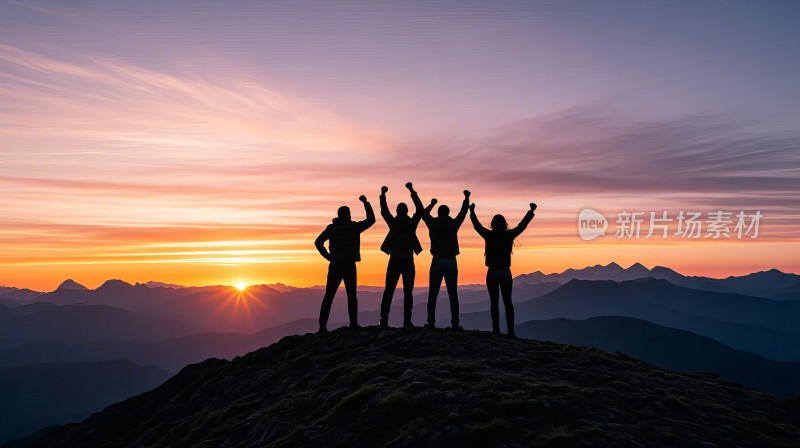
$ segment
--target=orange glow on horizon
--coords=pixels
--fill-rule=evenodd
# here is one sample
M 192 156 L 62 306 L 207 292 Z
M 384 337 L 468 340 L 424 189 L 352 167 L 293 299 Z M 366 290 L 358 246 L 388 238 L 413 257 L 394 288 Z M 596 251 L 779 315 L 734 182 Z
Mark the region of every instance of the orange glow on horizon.
M 232 282 L 238 294 L 246 294 L 249 285 L 279 283 L 300 287 L 318 286 L 325 283 L 327 262 L 314 251 L 301 254 L 276 254 L 264 259 L 241 257 L 234 260 L 227 256 L 218 257 L 214 254 L 188 261 L 181 255 L 139 259 L 114 259 L 86 256 L 57 259 L 53 257 L 20 259 L 12 251 L 11 255 L 0 255 L 0 285 L 22 287 L 44 292 L 54 290 L 65 278 L 71 278 L 90 288 L 96 288 L 109 278 L 119 278 L 130 283 L 156 281 L 192 286 L 231 284 L 229 278 L 249 279 Z M 648 267 L 667 266 L 685 275 L 723 277 L 776 268 L 788 273 L 800 271 L 796 253 L 800 252 L 800 242 L 780 243 L 761 243 L 733 241 L 728 243 L 694 242 L 639 244 L 615 242 L 577 242 L 569 239 L 551 240 L 554 244 L 544 244 L 547 239 L 536 236 L 536 230 L 532 228 L 529 235 L 524 235 L 512 258 L 512 272 L 516 275 L 537 271 L 556 273 L 568 269 L 617 262 L 625 268 L 638 261 Z M 358 263 L 359 285 L 382 286 L 388 257 L 376 248 L 383 233 L 375 231 L 376 235 L 366 235 L 362 244 L 362 262 Z M 483 249 L 470 230 L 465 228 L 459 262 L 459 284 L 483 283 L 486 271 L 483 262 Z M 430 255 L 426 250 L 416 260 L 418 286 L 426 286 Z M 428 248 L 427 236 L 423 229 L 419 233 L 424 248 Z

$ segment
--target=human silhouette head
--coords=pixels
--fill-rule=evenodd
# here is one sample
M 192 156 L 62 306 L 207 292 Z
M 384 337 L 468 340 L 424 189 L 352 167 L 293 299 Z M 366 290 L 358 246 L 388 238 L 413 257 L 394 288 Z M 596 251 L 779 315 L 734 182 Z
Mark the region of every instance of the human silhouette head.
M 492 218 L 490 226 L 492 230 L 508 230 L 508 225 L 503 215 L 497 214 Z
M 338 209 L 337 213 L 339 218 L 346 221 L 350 221 L 351 219 L 351 215 L 350 208 L 347 206 L 342 206 Z
M 445 205 L 441 205 L 438 209 L 438 216 L 441 218 L 450 216 L 449 215 L 450 211 L 449 207 Z
M 397 206 L 396 211 L 398 216 L 404 216 L 408 215 L 408 207 L 406 204 L 401 202 Z

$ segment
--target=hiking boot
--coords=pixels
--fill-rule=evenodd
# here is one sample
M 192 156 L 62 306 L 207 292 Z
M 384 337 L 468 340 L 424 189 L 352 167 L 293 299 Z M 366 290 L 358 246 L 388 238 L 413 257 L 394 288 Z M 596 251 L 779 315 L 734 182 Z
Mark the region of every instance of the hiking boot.
M 435 325 L 431 323 L 426 323 L 424 326 L 425 329 L 436 329 Z
M 327 326 L 320 326 L 317 333 L 319 334 L 322 333 L 327 333 L 328 331 L 326 327 Z
M 350 323 L 349 326 L 350 329 L 361 329 L 362 327 L 357 323 Z
M 389 328 L 388 322 L 384 320 L 381 320 L 379 323 L 379 327 L 385 329 Z
M 405 323 L 404 321 L 403 328 L 409 329 L 407 328 L 416 328 L 416 327 L 412 322 L 408 321 L 406 321 Z
M 465 329 L 458 324 L 454 324 L 453 326 L 452 324 L 452 331 L 457 332 L 463 332 L 464 330 Z

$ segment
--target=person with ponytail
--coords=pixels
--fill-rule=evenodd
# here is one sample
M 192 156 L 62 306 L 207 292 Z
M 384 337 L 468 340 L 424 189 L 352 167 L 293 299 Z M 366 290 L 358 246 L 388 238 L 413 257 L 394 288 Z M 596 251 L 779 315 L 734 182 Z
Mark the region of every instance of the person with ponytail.
M 514 324 L 514 310 L 511 296 L 513 281 L 510 269 L 514 241 L 526 228 L 533 218 L 536 207 L 535 203 L 530 203 L 530 208 L 521 221 L 515 228 L 509 230 L 505 216 L 498 214 L 494 216 L 488 229 L 482 226 L 475 213 L 475 203 L 469 205 L 471 221 L 476 231 L 485 241 L 485 262 L 487 269 L 486 283 L 490 298 L 490 311 L 492 322 L 493 333 L 500 334 L 499 317 L 499 299 L 501 294 L 505 309 L 508 332 L 509 337 L 515 337 Z

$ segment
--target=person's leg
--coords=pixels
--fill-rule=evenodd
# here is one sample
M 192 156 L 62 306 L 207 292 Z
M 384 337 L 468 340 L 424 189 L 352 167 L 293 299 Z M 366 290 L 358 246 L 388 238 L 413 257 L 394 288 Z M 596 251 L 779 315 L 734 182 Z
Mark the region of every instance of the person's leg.
M 490 300 L 490 314 L 491 316 L 493 333 L 498 334 L 500 333 L 499 326 L 499 283 L 496 279 L 493 270 L 489 269 L 487 272 L 486 282 Z
M 358 319 L 357 315 L 358 311 L 357 288 L 357 270 L 355 261 L 347 265 L 342 274 L 347 295 L 348 303 L 348 311 L 350 323 L 351 326 L 358 326 Z
M 427 323 L 431 326 L 435 326 L 435 316 L 437 300 L 443 276 L 443 273 L 440 261 L 434 257 L 431 264 L 429 278 L 429 292 L 427 306 Z
M 319 326 L 321 331 L 325 331 L 329 317 L 333 299 L 342 280 L 340 272 L 337 265 L 333 262 L 329 264 L 325 294 L 322 302 L 319 320 Z
M 390 258 L 387 267 L 385 282 L 385 288 L 382 299 L 381 306 L 381 314 L 380 321 L 381 325 L 388 325 L 388 319 L 393 295 L 401 273 L 397 266 L 396 261 Z
M 404 299 L 404 326 L 410 326 L 411 322 L 413 303 L 413 290 L 415 278 L 415 270 L 414 259 L 409 260 L 405 260 L 402 271 Z
M 509 336 L 515 336 L 514 321 L 514 309 L 512 299 L 512 293 L 513 279 L 510 270 L 504 273 L 500 282 L 500 289 L 505 308 L 508 332 Z
M 458 277 L 457 261 L 453 260 L 448 262 L 447 268 L 445 272 L 444 277 L 449 298 L 451 315 L 451 324 L 454 329 L 458 329 L 459 323 L 459 312 L 458 289 L 457 287 Z

